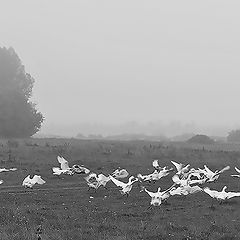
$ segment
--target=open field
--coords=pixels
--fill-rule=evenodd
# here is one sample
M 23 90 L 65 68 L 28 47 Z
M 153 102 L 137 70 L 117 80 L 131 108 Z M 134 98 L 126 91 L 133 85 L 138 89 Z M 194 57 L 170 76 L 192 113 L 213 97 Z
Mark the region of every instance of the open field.
M 128 198 L 121 196 L 118 190 L 111 182 L 108 186 L 108 190 L 101 188 L 96 192 L 89 190 L 81 175 L 57 177 L 52 175 L 51 167 L 58 166 L 56 158 L 58 154 L 63 155 L 71 164 L 83 164 L 94 172 L 108 174 L 118 167 L 124 167 L 133 175 L 140 173 L 146 174 L 152 172 L 151 164 L 153 159 L 159 159 L 161 166 L 171 166 L 170 160 L 185 163 L 189 163 L 194 167 L 202 167 L 204 163 L 214 170 L 228 165 L 232 168 L 221 175 L 218 181 L 204 185 L 219 190 L 226 184 L 229 191 L 240 191 L 240 180 L 229 176 L 234 173 L 234 166 L 240 167 L 240 146 L 236 144 L 219 144 L 206 146 L 200 145 L 191 145 L 183 143 L 166 143 L 137 141 L 133 142 L 101 141 L 89 141 L 70 139 L 32 139 L 30 140 L 18 140 L 18 144 L 1 141 L 0 152 L 0 167 L 17 167 L 19 171 L 2 173 L 0 177 L 4 182 L 0 187 L 1 191 L 0 198 L 0 239 L 23 240 L 37 239 L 36 230 L 41 224 L 42 230 L 41 239 L 45 240 L 82 239 L 104 239 L 108 240 L 147 239 L 151 240 L 164 239 L 178 239 L 183 240 L 192 239 L 213 240 L 218 239 L 225 240 L 240 239 L 240 198 L 233 199 L 226 203 L 219 205 L 216 201 L 212 206 L 212 199 L 204 193 L 199 193 L 185 197 L 177 196 L 169 198 L 168 204 L 164 204 L 159 207 L 149 208 L 150 198 L 146 193 L 140 192 L 136 183 Z M 39 174 L 47 183 L 30 190 L 21 188 L 22 180 L 29 174 Z M 163 190 L 170 186 L 172 174 L 147 187 L 155 192 L 160 185 Z

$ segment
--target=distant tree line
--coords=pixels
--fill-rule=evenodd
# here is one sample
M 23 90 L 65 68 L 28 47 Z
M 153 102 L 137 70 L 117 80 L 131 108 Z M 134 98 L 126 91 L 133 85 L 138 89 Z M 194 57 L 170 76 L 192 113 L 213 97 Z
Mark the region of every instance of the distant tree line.
M 33 102 L 30 101 L 30 97 L 32 96 L 32 90 L 34 83 L 34 79 L 30 74 L 25 72 L 25 68 L 21 61 L 16 53 L 13 48 L 4 48 L 0 48 L 0 137 L 27 137 L 31 136 L 40 130 L 42 123 L 44 119 L 41 112 L 37 111 L 36 106 Z
M 240 129 L 236 129 L 238 130 L 232 130 L 232 131 L 228 133 L 227 140 L 229 142 L 240 142 Z

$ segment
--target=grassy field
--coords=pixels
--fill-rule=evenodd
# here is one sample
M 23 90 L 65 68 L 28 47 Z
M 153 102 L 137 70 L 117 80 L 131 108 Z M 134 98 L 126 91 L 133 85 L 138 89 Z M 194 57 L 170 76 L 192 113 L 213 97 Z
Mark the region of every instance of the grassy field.
M 42 229 L 41 240 L 86 239 L 126 240 L 135 239 L 147 239 L 151 240 L 164 239 L 184 240 L 191 239 L 213 240 L 217 239 L 226 240 L 240 239 L 240 198 L 233 199 L 226 203 L 220 205 L 204 193 L 199 193 L 186 197 L 178 196 L 170 197 L 168 203 L 154 208 L 150 208 L 150 198 L 145 192 L 140 192 L 136 183 L 128 198 L 121 195 L 117 188 L 110 182 L 107 190 L 103 188 L 95 192 L 89 190 L 81 175 L 57 177 L 52 175 L 51 167 L 58 166 L 56 158 L 59 154 L 64 156 L 71 164 L 83 164 L 94 172 L 108 174 L 118 167 L 124 167 L 133 175 L 140 173 L 146 174 L 152 172 L 152 159 L 159 159 L 161 166 L 171 166 L 170 160 L 185 163 L 189 163 L 194 167 L 201 167 L 206 164 L 213 169 L 218 169 L 230 164 L 231 169 L 220 176 L 217 182 L 205 185 L 220 191 L 224 185 L 228 186 L 228 191 L 240 191 L 240 180 L 229 176 L 234 173 L 234 166 L 240 167 L 240 145 L 218 144 L 206 146 L 200 145 L 191 145 L 183 143 L 167 143 L 136 141 L 135 142 L 99 141 L 68 139 L 23 139 L 6 142 L 2 140 L 0 144 L 0 167 L 17 167 L 19 171 L 13 172 L 1 173 L 0 178 L 5 182 L 0 186 L 1 190 L 0 199 L 0 239 L 23 240 L 37 239 L 36 231 L 40 225 Z M 41 186 L 37 186 L 31 190 L 22 188 L 21 182 L 29 174 L 39 174 L 47 183 Z M 172 174 L 154 184 L 146 185 L 149 190 L 156 191 L 160 185 L 163 190 L 172 184 Z

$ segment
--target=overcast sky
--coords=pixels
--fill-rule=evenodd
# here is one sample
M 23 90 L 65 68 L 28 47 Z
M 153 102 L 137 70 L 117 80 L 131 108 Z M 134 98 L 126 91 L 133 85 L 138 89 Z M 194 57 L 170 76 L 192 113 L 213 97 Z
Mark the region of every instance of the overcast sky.
M 55 124 L 102 123 L 109 123 L 118 124 L 130 121 L 136 121 L 142 123 L 161 120 L 165 122 L 176 120 L 187 123 L 193 121 L 199 124 L 231 125 L 240 122 L 240 13 L 240 1 L 213 0 L 189 1 L 181 0 L 164 1 L 158 0 L 123 0 L 119 1 L 111 0 L 44 0 L 38 1 L 28 0 L 0 1 L 1 5 L 0 12 L 0 46 L 13 47 L 21 59 L 27 70 L 36 80 L 33 92 L 33 98 L 39 109 L 46 117 L 45 125 Z

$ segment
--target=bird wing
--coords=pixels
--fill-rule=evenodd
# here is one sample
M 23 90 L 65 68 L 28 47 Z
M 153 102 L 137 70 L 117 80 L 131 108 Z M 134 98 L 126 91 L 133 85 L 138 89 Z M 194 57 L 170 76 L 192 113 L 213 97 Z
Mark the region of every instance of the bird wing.
M 52 170 L 54 175 L 60 175 L 62 172 L 62 170 L 58 167 L 53 167 Z
M 227 166 L 222 169 L 223 170 L 218 171 L 219 174 L 224 172 L 225 171 L 229 170 L 230 168 L 230 166 Z
M 96 180 L 97 176 L 95 173 L 90 173 L 89 175 L 84 178 L 88 183 L 91 178 L 95 178 Z
M 128 177 L 129 174 L 127 170 L 126 169 L 122 169 L 119 174 L 118 178 L 124 178 Z
M 103 174 L 99 174 L 97 178 L 99 182 L 100 181 L 106 181 L 106 182 L 110 181 L 110 178 L 106 176 Z
M 149 191 L 145 188 L 144 187 L 145 192 L 149 194 L 148 195 L 151 197 L 153 197 L 157 194 Z
M 213 172 L 205 165 L 204 166 L 205 170 L 207 174 L 211 174 L 211 175 L 215 173 Z
M 88 174 L 90 173 L 90 170 L 86 168 L 85 169 L 85 173 Z
M 178 175 L 175 174 L 172 178 L 173 182 L 177 184 L 180 184 L 181 182 L 181 181 Z
M 1 170 L 0 168 L 0 172 L 7 172 L 11 170 L 4 168 L 3 168 Z
M 116 179 L 110 175 L 109 176 L 109 177 L 115 185 L 123 188 L 126 186 L 126 183 L 124 183 Z
M 176 162 L 172 161 L 171 160 L 172 163 L 176 168 L 178 172 L 181 171 L 182 167 L 182 166 L 181 162 L 180 164 Z
M 199 171 L 197 171 L 192 173 L 191 172 L 190 177 L 193 176 L 198 177 L 196 178 L 201 179 L 201 176 Z
M 160 176 L 164 177 L 165 176 L 169 175 L 169 174 L 172 169 L 164 169 L 159 171 Z
M 12 171 L 16 171 L 18 169 L 16 168 L 11 168 L 8 170 Z
M 119 174 L 119 169 L 117 169 L 110 174 L 113 176 L 115 176 Z
M 143 181 L 147 181 L 152 179 L 152 174 L 146 175 L 139 174 L 137 175 L 138 179 L 141 179 Z
M 228 192 L 226 193 L 227 195 L 227 199 L 229 199 L 235 197 L 240 197 L 240 192 Z
M 240 172 L 240 168 L 239 170 L 236 166 L 235 169 L 239 174 Z
M 190 168 L 190 164 L 187 165 L 181 169 L 181 172 L 185 173 L 186 171 L 187 173 L 189 166 Z
M 57 158 L 59 163 L 60 163 L 61 167 L 62 170 L 66 170 L 69 169 L 69 165 L 67 160 L 62 157 L 58 156 Z
M 210 196 L 214 198 L 217 198 L 219 195 L 221 193 L 215 190 L 211 190 L 207 187 L 202 190 Z
M 22 185 L 23 185 L 31 181 L 30 176 L 29 174 L 23 181 Z
M 240 175 L 231 175 L 232 177 L 236 177 L 240 178 Z
M 181 195 L 182 193 L 182 191 L 180 187 L 176 188 L 175 187 L 173 188 L 169 191 L 170 195 Z
M 83 173 L 87 174 L 90 173 L 90 170 L 83 166 L 80 166 L 76 164 L 72 166 L 73 173 L 74 172 L 79 174 Z
M 159 169 L 160 166 L 159 165 L 158 160 L 153 160 L 152 165 L 155 169 Z
M 204 169 L 198 168 L 197 172 L 198 170 L 198 172 L 203 174 L 206 175 L 207 175 L 207 171 Z
M 35 174 L 32 180 L 34 182 L 39 184 L 43 184 L 47 182 L 45 181 L 40 177 L 42 176 L 36 175 Z
M 177 184 L 175 182 L 174 184 L 164 191 L 163 190 L 162 194 L 165 194 L 171 191 L 173 190 L 171 189 L 174 189 Z
M 206 182 L 207 178 L 203 178 L 205 179 L 191 180 L 189 181 L 189 185 L 196 184 L 202 184 Z
M 188 189 L 190 194 L 196 193 L 202 191 L 202 190 L 203 189 L 198 186 L 193 186 Z

